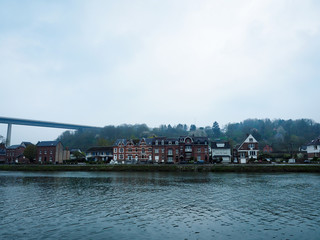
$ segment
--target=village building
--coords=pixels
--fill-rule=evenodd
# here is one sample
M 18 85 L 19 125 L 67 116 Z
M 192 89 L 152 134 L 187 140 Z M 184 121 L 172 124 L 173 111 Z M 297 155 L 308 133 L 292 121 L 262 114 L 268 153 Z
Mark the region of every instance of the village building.
M 70 152 L 68 149 L 64 149 L 64 147 L 60 141 L 42 141 L 37 143 L 37 157 L 38 163 L 43 164 L 59 164 L 63 163 L 63 160 L 67 160 L 70 159 Z
M 269 145 L 266 145 L 263 149 L 263 153 L 272 153 L 273 152 L 273 148 Z
M 157 137 L 152 139 L 152 144 L 153 154 L 152 161 L 155 163 L 178 163 L 180 159 L 180 157 L 183 158 L 182 154 L 182 150 L 180 151 L 179 139 L 177 138 Z
M 320 156 L 320 135 L 319 137 L 311 141 L 307 146 L 307 150 L 308 160 L 312 160 L 314 158 L 319 158 Z
M 248 162 L 250 159 L 257 160 L 258 156 L 258 152 L 259 150 L 258 146 L 258 142 L 251 134 L 247 136 L 247 137 L 240 145 L 237 149 L 236 154 L 237 154 L 236 157 L 238 159 L 239 163 L 248 163 Z
M 105 147 L 101 146 L 103 147 L 93 147 L 89 148 L 86 152 L 86 160 L 89 161 L 104 162 L 108 163 L 112 160 L 113 156 L 113 147 Z
M 6 162 L 6 147 L 4 143 L 0 143 L 0 164 L 2 164 Z
M 113 160 L 122 163 L 145 163 L 152 162 L 152 139 L 147 138 L 143 138 L 141 139 L 133 139 L 135 140 L 129 139 L 130 140 L 123 139 L 119 139 L 114 143 L 113 150 Z
M 5 162 L 9 164 L 11 164 L 16 163 L 25 164 L 30 162 L 29 159 L 24 156 L 24 151 L 27 146 L 31 144 L 32 143 L 26 142 L 22 142 L 21 144 L 17 145 L 13 145 L 9 146 L 6 150 L 6 158 Z
M 215 162 L 227 163 L 231 163 L 231 147 L 229 143 L 230 142 L 222 142 L 218 141 L 220 142 L 211 142 L 211 150 L 212 160 Z

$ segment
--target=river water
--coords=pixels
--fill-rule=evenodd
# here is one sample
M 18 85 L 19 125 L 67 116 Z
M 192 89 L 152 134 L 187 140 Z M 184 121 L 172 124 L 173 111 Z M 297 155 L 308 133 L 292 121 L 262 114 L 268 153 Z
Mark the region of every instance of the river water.
M 190 239 L 320 239 L 320 174 L 291 174 L 215 173 L 127 173 L 105 172 L 57 172 L 53 173 L 15 172 L 0 172 L 0 239 Z

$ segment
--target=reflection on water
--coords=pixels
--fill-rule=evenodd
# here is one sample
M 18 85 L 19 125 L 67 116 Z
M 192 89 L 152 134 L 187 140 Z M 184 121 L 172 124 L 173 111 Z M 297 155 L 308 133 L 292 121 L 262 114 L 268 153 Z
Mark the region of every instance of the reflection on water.
M 0 239 L 165 239 L 310 239 L 320 239 L 320 210 L 318 203 L 320 196 L 320 174 L 265 174 L 169 173 L 120 173 L 78 172 L 39 173 L 21 172 L 0 172 Z

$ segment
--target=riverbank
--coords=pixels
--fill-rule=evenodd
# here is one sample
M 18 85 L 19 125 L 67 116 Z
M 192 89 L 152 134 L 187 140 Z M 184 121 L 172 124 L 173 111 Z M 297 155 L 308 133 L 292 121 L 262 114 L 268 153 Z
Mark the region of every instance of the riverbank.
M 151 165 L 0 165 L 0 170 L 5 171 L 99 171 L 132 172 L 307 172 L 320 173 L 320 164 L 265 164 L 257 165 L 259 164 L 245 165 L 238 164 L 236 165 L 215 165 L 217 164 L 209 165 L 155 165 L 149 164 Z

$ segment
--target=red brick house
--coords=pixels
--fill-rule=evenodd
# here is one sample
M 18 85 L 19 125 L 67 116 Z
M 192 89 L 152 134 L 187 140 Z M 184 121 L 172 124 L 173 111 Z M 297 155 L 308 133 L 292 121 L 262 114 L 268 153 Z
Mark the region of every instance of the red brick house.
M 27 146 L 32 143 L 27 142 L 23 142 L 19 145 L 13 145 L 7 148 L 6 151 L 6 163 L 10 164 L 14 163 L 18 163 L 25 164 L 30 162 L 29 159 L 24 156 L 24 151 L 26 147 Z
M 132 140 L 133 139 L 126 140 L 128 139 L 118 139 L 113 146 L 113 160 L 118 162 L 125 163 L 139 163 L 137 162 L 144 163 L 151 162 L 152 160 L 152 139 L 145 138 L 139 139 L 141 140 L 136 139 Z
M 237 150 L 237 158 L 239 159 L 239 163 L 246 163 L 250 160 L 248 159 L 255 159 L 255 161 L 258 157 L 258 153 L 259 149 L 258 146 L 258 142 L 251 134 L 247 136 L 247 137 L 240 145 Z
M 0 164 L 2 164 L 6 162 L 6 148 L 4 143 L 0 143 Z
M 145 163 L 177 163 L 191 161 L 198 161 L 209 162 L 209 142 L 208 138 L 202 137 L 188 137 L 171 138 L 163 137 L 158 137 L 150 139 L 143 138 L 140 140 L 136 140 L 118 139 L 115 143 L 113 147 L 113 160 L 123 163 L 138 163 L 136 162 Z
M 180 147 L 179 140 L 180 139 L 176 138 L 157 137 L 152 139 L 152 144 L 153 152 L 152 161 L 155 163 L 177 163 L 179 162 L 180 152 Z
M 266 153 L 272 153 L 273 151 L 272 147 L 268 145 L 267 145 L 263 148 L 263 152 Z
M 68 160 L 70 157 L 70 153 L 68 150 L 64 150 L 64 148 L 61 142 L 59 141 L 43 141 L 37 143 L 37 157 L 38 163 L 45 164 L 51 164 L 49 163 L 59 164 L 63 163 L 63 160 Z

